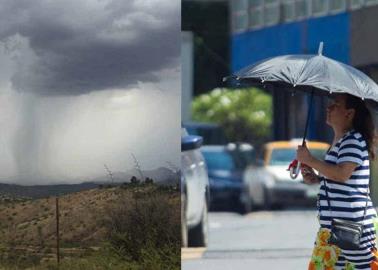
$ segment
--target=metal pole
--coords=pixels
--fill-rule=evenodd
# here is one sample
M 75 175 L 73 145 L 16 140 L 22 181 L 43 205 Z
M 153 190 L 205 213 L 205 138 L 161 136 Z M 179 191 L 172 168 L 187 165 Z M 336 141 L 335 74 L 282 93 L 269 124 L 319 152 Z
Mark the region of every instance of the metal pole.
M 60 237 L 59 230 L 59 199 L 60 198 L 56 197 L 56 231 L 57 249 L 57 263 L 59 268 L 60 260 L 60 240 L 59 235 Z
M 310 104 L 307 117 L 306 122 L 304 134 L 303 140 L 302 142 L 302 146 L 304 146 L 306 137 L 307 136 L 307 132 L 309 124 L 309 121 L 312 110 L 313 102 L 314 90 L 312 89 L 311 93 Z

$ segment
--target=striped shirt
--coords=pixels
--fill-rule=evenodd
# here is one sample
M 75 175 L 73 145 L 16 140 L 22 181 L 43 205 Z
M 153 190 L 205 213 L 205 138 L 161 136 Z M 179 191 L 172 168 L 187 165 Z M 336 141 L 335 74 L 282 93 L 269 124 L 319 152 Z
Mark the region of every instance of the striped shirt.
M 348 250 L 343 250 L 336 265 L 341 267 L 345 265 L 345 259 L 356 265 L 356 269 L 370 269 L 370 264 L 372 257 L 370 249 L 375 246 L 375 232 L 373 223 L 373 219 L 377 215 L 369 195 L 368 194 L 369 190 L 370 164 L 367 146 L 366 142 L 360 133 L 354 130 L 350 130 L 332 147 L 330 148 L 325 157 L 325 162 L 332 164 L 339 164 L 343 162 L 352 162 L 358 165 L 348 180 L 344 182 L 337 182 L 322 176 L 318 200 L 318 208 L 319 220 L 321 227 L 331 229 L 331 218 L 338 218 L 358 222 L 363 222 L 364 228 L 361 240 L 361 249 L 356 251 Z M 326 197 L 324 181 L 326 181 L 328 194 L 330 203 L 330 210 Z M 366 205 L 366 200 L 368 200 L 368 208 L 364 219 L 364 212 Z

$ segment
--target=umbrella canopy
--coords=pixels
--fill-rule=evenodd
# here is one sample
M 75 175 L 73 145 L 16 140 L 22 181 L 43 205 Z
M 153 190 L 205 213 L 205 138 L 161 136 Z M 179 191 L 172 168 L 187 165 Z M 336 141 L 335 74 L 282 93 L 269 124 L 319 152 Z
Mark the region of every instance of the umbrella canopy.
M 312 101 L 314 94 L 327 95 L 334 93 L 347 93 L 361 98 L 375 101 L 374 103 L 378 102 L 378 87 L 376 83 L 366 75 L 360 71 L 350 66 L 326 57 L 322 55 L 323 45 L 321 41 L 319 48 L 318 55 L 285 55 L 266 59 L 245 68 L 237 72 L 232 78 L 236 79 L 240 85 L 252 85 L 273 86 L 274 89 L 291 90 L 295 89 L 311 92 L 311 98 L 302 144 L 304 146 L 307 133 L 312 106 Z M 299 173 L 300 164 L 295 159 L 289 166 L 290 176 L 295 179 Z
M 362 72 L 355 68 L 324 56 L 322 54 L 323 46 L 321 42 L 318 55 L 287 55 L 269 58 L 247 67 L 237 72 L 234 77 L 241 83 L 254 84 L 265 84 L 269 85 L 293 88 L 306 91 L 312 89 L 318 94 L 347 93 L 365 99 L 370 99 L 378 102 L 378 87 L 375 82 Z

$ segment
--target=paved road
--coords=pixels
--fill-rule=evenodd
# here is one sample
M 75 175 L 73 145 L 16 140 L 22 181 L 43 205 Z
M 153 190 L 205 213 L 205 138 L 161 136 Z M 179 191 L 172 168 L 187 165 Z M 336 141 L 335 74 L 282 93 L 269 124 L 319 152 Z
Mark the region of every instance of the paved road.
M 223 212 L 211 212 L 209 218 L 209 245 L 207 249 L 182 249 L 182 270 L 223 270 L 266 269 L 277 269 L 300 270 L 307 269 L 308 260 L 311 254 L 313 245 L 318 227 L 318 222 L 316 216 L 316 210 L 312 209 L 293 209 L 281 211 L 266 211 L 254 212 L 243 216 L 235 213 Z

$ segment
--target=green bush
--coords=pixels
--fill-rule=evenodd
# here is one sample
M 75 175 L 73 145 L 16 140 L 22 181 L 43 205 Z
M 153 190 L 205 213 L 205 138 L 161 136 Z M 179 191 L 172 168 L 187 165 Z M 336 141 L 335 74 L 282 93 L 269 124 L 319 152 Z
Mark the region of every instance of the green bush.
M 237 89 L 237 90 L 222 88 L 224 89 L 217 88 L 207 94 L 200 95 L 193 100 L 192 107 L 192 116 L 194 121 L 217 123 L 223 127 L 227 138 L 232 141 L 241 141 L 252 142 L 255 144 L 260 144 L 271 137 L 272 113 L 272 97 L 263 91 L 255 88 Z

